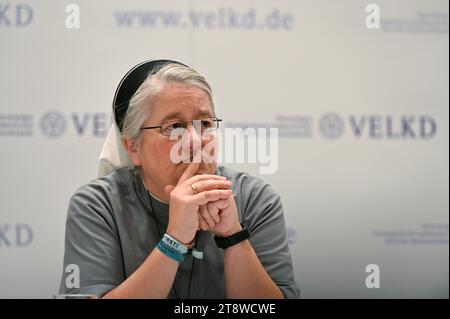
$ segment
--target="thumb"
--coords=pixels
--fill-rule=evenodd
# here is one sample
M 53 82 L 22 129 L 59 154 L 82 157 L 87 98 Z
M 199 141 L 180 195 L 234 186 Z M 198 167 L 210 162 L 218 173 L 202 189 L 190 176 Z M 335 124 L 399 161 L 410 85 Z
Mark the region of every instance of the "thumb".
M 170 185 L 166 185 L 164 191 L 165 189 L 166 194 L 169 195 L 170 195 L 170 194 L 173 190 L 175 187 L 176 186 Z

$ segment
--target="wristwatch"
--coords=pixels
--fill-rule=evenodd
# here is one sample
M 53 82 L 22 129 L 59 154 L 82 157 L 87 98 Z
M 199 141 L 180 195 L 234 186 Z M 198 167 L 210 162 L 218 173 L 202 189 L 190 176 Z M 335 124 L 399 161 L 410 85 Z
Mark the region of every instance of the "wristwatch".
M 220 248 L 225 249 L 237 244 L 249 238 L 250 237 L 250 233 L 242 224 L 242 230 L 228 237 L 221 237 L 215 236 L 214 239 L 216 243 L 216 245 Z

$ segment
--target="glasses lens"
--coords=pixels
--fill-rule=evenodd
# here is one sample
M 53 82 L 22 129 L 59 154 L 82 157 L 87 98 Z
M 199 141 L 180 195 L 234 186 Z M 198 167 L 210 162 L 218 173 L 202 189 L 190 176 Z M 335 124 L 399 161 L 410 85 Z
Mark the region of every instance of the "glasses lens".
M 202 132 L 207 132 L 217 130 L 219 125 L 219 121 L 215 118 L 203 118 L 205 119 L 195 120 L 192 122 L 194 126 L 194 127 L 198 127 L 199 124 Z M 186 129 L 187 125 L 186 122 L 180 121 L 171 121 L 173 122 L 168 122 L 161 125 L 161 130 L 162 134 L 166 136 L 170 136 L 174 130 L 179 129 Z
M 173 131 L 177 129 L 184 128 L 186 128 L 186 124 L 184 122 L 180 121 L 175 121 L 177 122 L 170 122 L 162 124 L 161 128 L 162 134 L 166 136 L 170 136 L 172 132 Z
M 201 121 L 201 125 L 202 131 L 211 131 L 216 129 L 216 120 L 215 122 L 213 118 L 210 118 L 206 119 L 199 120 Z

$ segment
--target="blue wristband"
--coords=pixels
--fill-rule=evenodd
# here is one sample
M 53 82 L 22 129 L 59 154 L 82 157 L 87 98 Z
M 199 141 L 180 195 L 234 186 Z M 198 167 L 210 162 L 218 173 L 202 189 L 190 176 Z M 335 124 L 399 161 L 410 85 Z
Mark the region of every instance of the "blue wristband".
M 166 233 L 165 233 L 162 239 L 162 242 L 167 246 L 168 246 L 182 254 L 183 254 L 187 253 L 188 249 L 185 245 L 170 235 Z
M 164 244 L 164 242 L 160 241 L 156 246 L 162 253 L 180 263 L 183 261 L 184 261 L 184 255 L 179 252 Z

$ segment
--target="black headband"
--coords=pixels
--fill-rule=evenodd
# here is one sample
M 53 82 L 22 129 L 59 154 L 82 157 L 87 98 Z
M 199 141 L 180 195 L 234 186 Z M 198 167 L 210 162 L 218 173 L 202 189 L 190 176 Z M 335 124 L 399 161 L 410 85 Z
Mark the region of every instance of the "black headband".
M 121 80 L 116 90 L 113 101 L 113 107 L 114 117 L 120 131 L 122 131 L 123 123 L 131 98 L 149 75 L 159 69 L 166 64 L 170 63 L 174 63 L 186 66 L 180 62 L 169 60 L 153 60 L 151 61 L 147 61 L 140 63 L 132 68 Z

